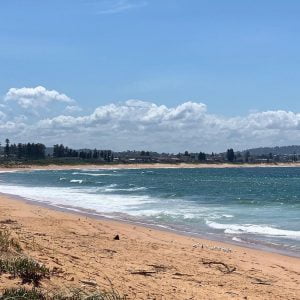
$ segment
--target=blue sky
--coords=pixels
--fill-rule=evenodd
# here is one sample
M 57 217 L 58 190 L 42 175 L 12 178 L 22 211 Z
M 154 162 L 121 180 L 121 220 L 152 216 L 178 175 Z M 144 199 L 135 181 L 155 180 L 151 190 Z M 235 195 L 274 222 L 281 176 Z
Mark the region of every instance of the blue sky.
M 93 113 L 96 108 L 116 103 L 123 103 L 130 98 L 175 108 L 188 101 L 205 104 L 207 113 L 217 115 L 219 119 L 246 118 L 252 113 L 281 110 L 286 112 L 291 111 L 298 117 L 300 88 L 299 82 L 300 76 L 300 1 L 213 0 L 57 0 L 2 0 L 0 6 L 0 95 L 5 96 L 11 88 L 34 88 L 41 85 L 47 90 L 54 90 L 76 101 L 76 106 L 80 107 L 82 116 Z M 267 144 L 293 142 L 290 132 L 285 140 L 269 140 Z M 59 116 L 59 112 L 49 107 L 49 117 Z M 42 113 L 35 111 L 28 118 L 32 121 Z M 240 148 L 249 146 L 236 141 L 236 146 Z M 211 147 L 200 144 L 193 146 L 207 149 Z M 297 126 L 293 136 L 298 136 L 299 130 Z M 253 138 L 253 145 L 262 142 Z

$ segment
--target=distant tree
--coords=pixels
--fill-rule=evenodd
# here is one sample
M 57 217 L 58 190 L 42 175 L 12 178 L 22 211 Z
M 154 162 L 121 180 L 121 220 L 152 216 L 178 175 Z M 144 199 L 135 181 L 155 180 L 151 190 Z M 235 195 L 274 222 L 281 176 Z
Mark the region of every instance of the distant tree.
M 228 161 L 233 162 L 235 158 L 234 150 L 231 148 L 227 150 L 227 152 L 226 156 Z
M 9 147 L 10 142 L 8 138 L 6 138 L 5 143 L 6 144 L 5 147 L 4 152 L 7 158 L 8 156 L 9 158 L 10 150 L 10 145 Z
M 99 155 L 99 153 L 96 148 L 95 150 L 94 148 L 93 153 L 93 159 L 98 159 Z
M 187 151 L 185 151 L 184 156 L 189 156 L 189 152 Z
M 206 159 L 206 154 L 204 152 L 200 152 L 198 155 L 198 160 L 201 161 L 205 161 Z

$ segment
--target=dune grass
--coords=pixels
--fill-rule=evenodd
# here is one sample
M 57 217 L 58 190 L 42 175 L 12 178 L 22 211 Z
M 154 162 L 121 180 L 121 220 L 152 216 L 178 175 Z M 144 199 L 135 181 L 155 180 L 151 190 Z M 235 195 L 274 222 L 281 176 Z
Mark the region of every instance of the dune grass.
M 6 229 L 0 231 L 0 255 L 1 253 L 16 252 L 21 252 L 22 249 L 19 243 L 16 239 L 12 237 L 10 231 Z
M 14 288 L 10 289 L 6 289 L 0 297 L 0 300 L 40 300 L 126 300 L 126 297 L 121 297 L 118 293 L 114 292 L 97 292 L 89 295 L 81 290 L 77 290 L 72 292 L 67 295 L 59 294 L 50 295 L 49 293 L 44 293 L 39 290 L 35 288 L 29 290 L 25 288 Z
M 49 270 L 45 265 L 39 263 L 33 259 L 26 256 L 23 252 L 20 244 L 17 239 L 14 238 L 9 230 L 1 228 L 0 231 L 0 276 L 3 274 L 9 274 L 11 278 L 19 278 L 22 280 L 21 284 L 32 284 L 33 288 L 29 289 L 19 285 L 14 288 L 6 289 L 0 293 L 0 300 L 70 300 L 125 300 L 126 298 L 121 296 L 112 289 L 111 291 L 107 292 L 104 291 L 92 293 L 92 294 L 80 289 L 64 292 L 57 291 L 49 292 L 39 289 L 41 281 L 45 278 L 50 278 L 50 276 L 55 274 Z
M 19 257 L 12 259 L 0 259 L 0 274 L 7 273 L 11 275 L 15 278 L 18 277 L 22 279 L 22 284 L 28 283 L 30 284 L 34 284 L 34 286 L 38 286 L 43 278 L 49 277 L 50 273 L 49 269 L 43 265 L 42 265 L 31 259 L 26 257 Z

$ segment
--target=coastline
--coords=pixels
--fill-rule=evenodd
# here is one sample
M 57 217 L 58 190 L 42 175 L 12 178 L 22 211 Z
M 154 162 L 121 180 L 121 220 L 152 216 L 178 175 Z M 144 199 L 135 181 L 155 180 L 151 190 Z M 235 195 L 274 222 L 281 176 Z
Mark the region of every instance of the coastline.
M 194 299 L 259 299 L 297 299 L 300 294 L 300 259 L 264 251 L 246 248 L 222 242 L 212 241 L 191 236 L 185 236 L 165 230 L 160 230 L 139 225 L 105 219 L 96 219 L 72 212 L 59 211 L 34 203 L 14 197 L 0 195 L 0 221 L 10 219 L 17 222 L 12 224 L 10 229 L 16 231 L 18 236 L 31 256 L 48 265 L 58 267 L 63 269 L 62 277 L 54 279 L 46 283 L 47 287 L 56 286 L 74 286 L 82 284 L 81 279 L 92 280 L 101 286 L 109 288 L 110 284 L 105 277 L 108 277 L 114 287 L 123 294 L 127 294 L 129 299 Z M 232 269 L 237 268 L 231 273 L 227 273 L 216 264 L 205 264 L 205 262 L 222 262 Z M 7 282 L 0 278 L 0 288 L 4 287 Z M 112 239 L 117 233 L 120 237 L 119 242 Z M 142 275 L 140 271 L 149 272 L 148 276 Z
M 55 164 L 43 165 L 36 165 L 32 164 L 28 165 L 10 165 L 6 166 L 0 165 L 0 172 L 10 171 L 14 171 L 39 170 L 68 170 L 87 169 L 91 170 L 104 169 L 156 169 L 180 168 L 193 169 L 211 168 L 215 169 L 234 168 L 291 168 L 300 167 L 300 163 L 293 162 L 295 163 L 288 163 L 266 164 L 246 164 L 248 163 L 241 164 L 219 163 L 209 163 L 205 164 L 201 163 L 198 164 L 186 163 L 173 164 L 169 163 L 143 163 L 121 164 L 81 164 L 75 165 L 65 164 L 59 165 Z
M 36 200 L 32 200 L 16 195 L 8 194 L 0 192 L 0 198 L 3 197 L 10 199 L 12 201 L 21 201 L 27 204 L 44 208 L 54 211 L 81 216 L 100 221 L 116 222 L 118 224 L 137 226 L 147 229 L 174 234 L 184 237 L 189 238 L 193 238 L 198 239 L 204 241 L 215 242 L 223 245 L 223 247 L 228 248 L 236 246 L 243 248 L 256 250 L 261 251 L 265 253 L 272 253 L 281 255 L 300 259 L 300 253 L 288 251 L 282 249 L 274 248 L 260 244 L 249 243 L 243 242 L 243 243 L 232 240 L 234 239 L 227 240 L 223 237 L 218 236 L 218 237 L 209 235 L 204 233 L 198 233 L 189 231 L 185 231 L 170 227 L 164 226 L 159 224 L 143 222 L 142 220 L 133 220 L 124 216 L 113 217 L 103 214 L 91 209 L 85 209 L 81 207 L 75 207 L 63 205 L 61 206 L 56 206 L 56 205 L 44 202 L 40 202 Z

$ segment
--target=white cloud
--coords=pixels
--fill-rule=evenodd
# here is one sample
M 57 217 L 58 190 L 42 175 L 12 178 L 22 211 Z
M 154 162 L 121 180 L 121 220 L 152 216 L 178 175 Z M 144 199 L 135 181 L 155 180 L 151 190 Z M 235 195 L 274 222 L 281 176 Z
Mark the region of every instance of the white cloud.
M 98 7 L 97 13 L 100 14 L 112 14 L 121 13 L 121 12 L 136 8 L 145 6 L 147 5 L 147 1 L 137 0 L 108 0 L 110 1 L 105 1 L 100 3 L 101 5 L 99 9 Z
M 6 118 L 6 114 L 4 112 L 0 111 L 0 120 L 2 120 Z
M 300 113 L 280 110 L 251 113 L 244 117 L 228 117 L 220 116 L 209 113 L 205 104 L 188 101 L 173 107 L 169 107 L 139 100 L 129 100 L 124 103 L 113 103 L 97 107 L 92 113 L 88 114 L 77 111 L 77 106 L 67 105 L 64 114 L 46 117 L 34 118 L 22 115 L 17 115 L 8 122 L 0 119 L 0 131 L 5 130 L 9 138 L 19 141 L 38 140 L 48 145 L 56 143 L 64 143 L 74 147 L 89 147 L 110 148 L 114 150 L 141 149 L 160 151 L 174 152 L 187 150 L 192 151 L 223 151 L 230 147 L 239 150 L 259 146 L 269 146 L 295 144 L 299 144 L 300 136 Z M 76 110 L 76 116 L 71 114 Z
M 67 107 L 66 105 L 65 112 L 69 113 L 73 113 L 82 111 L 82 108 L 78 106 L 74 105 L 68 105 Z
M 60 93 L 55 90 L 48 90 L 42 86 L 38 86 L 34 88 L 29 88 L 25 87 L 21 88 L 10 88 L 5 97 L 5 101 L 14 101 L 20 106 L 25 109 L 32 108 L 38 108 L 47 106 L 50 103 L 56 102 L 67 103 L 74 103 L 74 100 L 73 100 L 64 94 Z

